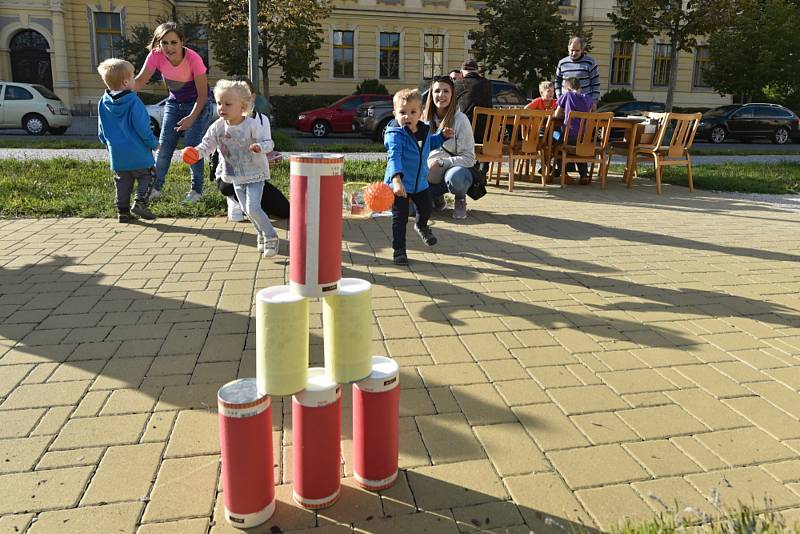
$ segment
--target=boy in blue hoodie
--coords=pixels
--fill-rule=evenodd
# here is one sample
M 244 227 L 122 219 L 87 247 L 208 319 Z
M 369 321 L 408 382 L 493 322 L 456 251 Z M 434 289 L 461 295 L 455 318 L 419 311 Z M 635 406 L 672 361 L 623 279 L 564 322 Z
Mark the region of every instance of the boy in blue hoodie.
M 402 89 L 393 96 L 393 114 L 395 119 L 386 130 L 384 142 L 387 153 L 387 165 L 384 181 L 392 187 L 395 195 L 392 211 L 393 217 L 392 225 L 394 257 L 394 263 L 398 265 L 409 265 L 406 249 L 406 228 L 409 215 L 409 198 L 414 202 L 417 212 L 415 226 L 415 230 L 426 245 L 433 246 L 438 242 L 428 225 L 432 204 L 427 178 L 428 174 L 427 158 L 431 150 L 441 147 L 445 139 L 452 137 L 453 130 L 445 127 L 440 134 L 430 135 L 430 126 L 420 121 L 422 114 L 422 101 L 420 93 L 415 89 Z
M 150 129 L 150 118 L 143 103 L 133 91 L 134 68 L 132 64 L 120 59 L 107 59 L 100 64 L 97 69 L 108 89 L 98 104 L 98 136 L 109 152 L 110 166 L 115 173 L 115 204 L 118 214 L 118 222 L 128 223 L 132 213 L 146 220 L 153 220 L 157 217 L 147 209 L 147 203 L 155 176 L 155 162 L 151 151 L 158 147 L 158 141 Z M 138 186 L 136 190 L 134 206 L 130 207 L 130 199 L 134 184 L 138 179 Z

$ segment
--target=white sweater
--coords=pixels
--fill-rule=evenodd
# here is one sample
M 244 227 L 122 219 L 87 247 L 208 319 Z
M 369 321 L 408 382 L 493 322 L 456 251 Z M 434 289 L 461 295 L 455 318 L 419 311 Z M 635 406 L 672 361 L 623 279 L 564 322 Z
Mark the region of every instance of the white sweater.
M 472 167 L 475 163 L 475 152 L 473 131 L 468 118 L 465 114 L 460 111 L 456 110 L 453 121 L 454 136 L 450 139 L 446 140 L 442 148 L 433 150 L 429 153 L 428 163 L 430 167 L 435 160 L 444 160 L 444 168 L 449 168 L 453 166 Z M 440 125 L 439 119 L 435 117 L 432 127 L 438 129 Z
M 270 174 L 268 162 L 266 154 L 273 150 L 274 146 L 268 118 L 260 114 L 259 118 L 246 117 L 243 122 L 237 125 L 229 125 L 221 118 L 214 122 L 209 128 L 197 148 L 203 158 L 206 158 L 216 150 L 220 152 L 220 164 L 217 169 L 217 176 L 225 182 L 235 184 L 243 184 L 269 180 Z M 251 152 L 249 148 L 254 143 L 259 145 L 261 149 L 260 153 Z

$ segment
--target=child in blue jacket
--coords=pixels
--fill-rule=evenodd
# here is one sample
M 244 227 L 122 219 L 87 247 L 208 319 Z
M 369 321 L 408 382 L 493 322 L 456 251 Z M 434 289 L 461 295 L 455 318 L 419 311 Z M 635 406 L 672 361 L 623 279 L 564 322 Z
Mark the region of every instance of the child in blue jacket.
M 384 181 L 392 186 L 395 196 L 392 208 L 393 219 L 392 223 L 394 263 L 398 265 L 409 265 L 406 249 L 406 228 L 409 215 L 409 198 L 414 201 L 417 210 L 415 230 L 427 246 L 433 246 L 438 242 L 428 225 L 432 204 L 427 178 L 428 174 L 427 158 L 431 150 L 442 146 L 445 139 L 452 137 L 453 130 L 445 127 L 440 134 L 430 135 L 430 126 L 420 121 L 422 114 L 422 101 L 420 93 L 415 89 L 402 89 L 393 96 L 393 114 L 395 119 L 386 130 L 384 142 L 387 153 L 387 165 Z
M 158 147 L 158 141 L 150 129 L 150 118 L 143 103 L 133 90 L 134 70 L 132 63 L 119 59 L 107 59 L 100 64 L 97 69 L 108 89 L 98 104 L 98 138 L 108 149 L 111 169 L 115 171 L 115 203 L 120 223 L 129 223 L 131 213 L 147 220 L 153 220 L 157 217 L 148 210 L 147 205 L 155 175 L 155 162 L 152 151 Z M 134 206 L 130 208 L 130 199 L 135 181 L 138 181 Z

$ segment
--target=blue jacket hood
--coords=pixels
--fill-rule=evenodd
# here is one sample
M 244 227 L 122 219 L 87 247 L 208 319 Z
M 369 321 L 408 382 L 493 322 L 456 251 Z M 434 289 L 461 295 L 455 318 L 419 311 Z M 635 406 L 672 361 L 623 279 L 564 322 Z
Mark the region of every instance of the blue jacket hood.
M 427 158 L 431 150 L 441 147 L 444 141 L 442 133 L 430 135 L 430 126 L 422 122 L 418 123 L 418 128 L 422 128 L 424 140 L 421 148 L 412 132 L 407 129 L 398 125 L 393 119 L 385 131 L 384 144 L 387 150 L 387 165 L 384 180 L 387 184 L 391 184 L 393 175 L 401 174 L 404 187 L 407 193 L 415 193 L 426 190 L 429 185 L 427 180 L 428 172 Z
M 150 168 L 155 164 L 152 152 L 158 145 L 158 141 L 150 129 L 150 118 L 143 103 L 136 94 L 129 90 L 113 95 L 107 90 L 98 104 L 98 136 L 100 140 L 109 150 L 111 168 L 116 171 L 136 170 Z

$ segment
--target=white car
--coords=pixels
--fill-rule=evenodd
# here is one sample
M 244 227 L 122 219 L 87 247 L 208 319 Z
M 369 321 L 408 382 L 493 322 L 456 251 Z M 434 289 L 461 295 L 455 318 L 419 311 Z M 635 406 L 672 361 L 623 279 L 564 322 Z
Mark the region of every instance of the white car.
M 155 104 L 147 105 L 146 108 L 147 112 L 150 117 L 150 126 L 153 133 L 158 138 L 160 134 L 165 104 L 169 99 L 165 98 Z M 217 111 L 217 107 L 214 103 L 212 106 L 212 116 L 211 120 L 212 122 L 218 118 Z
M 0 129 L 16 129 L 23 128 L 31 135 L 42 135 L 48 132 L 57 135 L 63 135 L 72 123 L 72 117 L 71 113 L 58 96 L 43 85 L 14 82 L 8 82 L 0 80 Z

